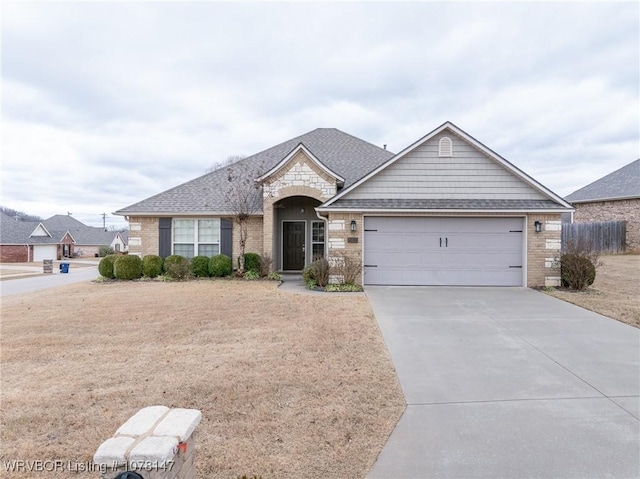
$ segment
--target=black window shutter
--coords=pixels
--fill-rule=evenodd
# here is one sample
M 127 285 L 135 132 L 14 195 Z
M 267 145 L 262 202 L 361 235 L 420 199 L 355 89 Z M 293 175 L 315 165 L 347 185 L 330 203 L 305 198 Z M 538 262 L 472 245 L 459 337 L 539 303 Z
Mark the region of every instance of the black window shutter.
M 232 257 L 232 240 L 233 220 L 230 218 L 222 218 L 220 223 L 221 225 L 220 250 L 220 253 L 230 257 Z
M 171 254 L 171 241 L 172 233 L 171 235 L 172 218 L 159 218 L 159 257 L 165 258 Z

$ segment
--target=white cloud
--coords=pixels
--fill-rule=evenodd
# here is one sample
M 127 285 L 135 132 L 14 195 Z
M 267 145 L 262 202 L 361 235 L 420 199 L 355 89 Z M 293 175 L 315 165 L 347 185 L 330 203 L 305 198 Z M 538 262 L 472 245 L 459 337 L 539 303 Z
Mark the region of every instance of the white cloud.
M 637 6 L 632 3 L 517 2 L 473 3 L 408 2 L 404 3 L 84 2 L 55 3 L 13 2 L 3 5 L 2 30 L 2 193 L 0 204 L 42 216 L 76 210 L 99 217 L 202 174 L 209 166 L 234 154 L 248 155 L 318 127 L 334 127 L 398 152 L 448 119 L 562 196 L 638 158 L 640 21 Z

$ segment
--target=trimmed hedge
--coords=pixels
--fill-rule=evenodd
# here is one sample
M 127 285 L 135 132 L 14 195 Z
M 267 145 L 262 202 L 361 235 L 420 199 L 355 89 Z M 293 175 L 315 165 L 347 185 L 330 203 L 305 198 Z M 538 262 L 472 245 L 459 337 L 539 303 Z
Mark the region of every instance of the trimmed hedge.
M 191 273 L 191 265 L 188 259 L 182 256 L 178 255 L 169 255 L 164 261 L 163 269 L 167 277 L 173 279 L 177 279 L 181 280 L 189 277 Z
M 261 273 L 261 257 L 258 253 L 245 253 L 244 257 L 245 259 L 245 272 L 253 271 L 259 274 Z M 239 266 L 239 257 L 238 259 L 238 268 Z
M 124 255 L 117 257 L 113 264 L 113 270 L 115 278 L 121 280 L 131 280 L 140 278 L 143 274 L 143 268 L 142 259 L 136 255 Z
M 232 275 L 232 259 L 224 254 L 219 254 L 212 257 L 209 261 L 209 272 L 210 276 L 217 277 L 224 277 Z
M 101 259 L 98 266 L 98 270 L 101 276 L 108 278 L 113 279 L 115 278 L 114 271 L 114 263 L 118 256 L 116 255 L 108 255 Z
M 207 277 L 210 275 L 209 270 L 209 264 L 210 258 L 206 256 L 195 256 L 191 261 L 191 266 L 192 272 L 195 277 Z
M 147 255 L 142 259 L 143 273 L 145 277 L 154 278 L 162 274 L 163 268 L 163 260 L 160 256 L 156 255 Z

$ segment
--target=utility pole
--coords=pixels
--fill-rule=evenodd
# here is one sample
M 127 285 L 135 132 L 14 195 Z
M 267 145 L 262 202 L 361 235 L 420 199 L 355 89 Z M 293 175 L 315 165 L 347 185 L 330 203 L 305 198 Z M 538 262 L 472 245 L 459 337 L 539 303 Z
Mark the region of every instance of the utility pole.
M 103 228 L 106 232 L 106 218 L 107 214 L 105 213 L 104 212 L 101 216 L 103 217 Z

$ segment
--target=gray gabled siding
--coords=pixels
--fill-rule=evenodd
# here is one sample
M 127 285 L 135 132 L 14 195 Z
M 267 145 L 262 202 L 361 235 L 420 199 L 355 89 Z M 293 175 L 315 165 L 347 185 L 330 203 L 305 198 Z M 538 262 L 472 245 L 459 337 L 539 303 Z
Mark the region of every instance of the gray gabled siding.
M 346 195 L 344 199 L 377 199 L 384 198 L 407 199 L 499 199 L 542 200 L 548 198 L 496 162 L 451 132 L 445 132 L 427 141 Z M 453 140 L 453 155 L 449 157 L 438 157 L 438 142 L 445 135 Z

